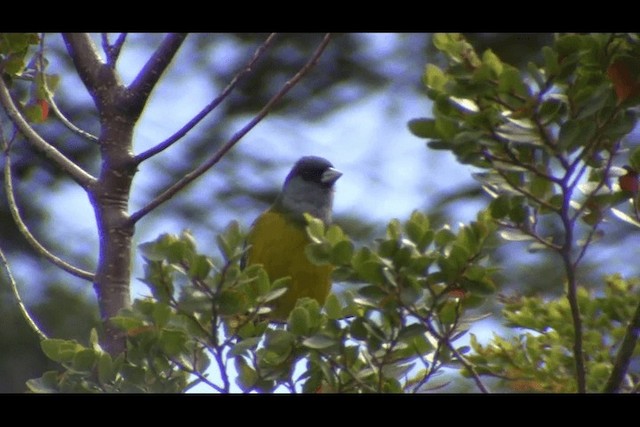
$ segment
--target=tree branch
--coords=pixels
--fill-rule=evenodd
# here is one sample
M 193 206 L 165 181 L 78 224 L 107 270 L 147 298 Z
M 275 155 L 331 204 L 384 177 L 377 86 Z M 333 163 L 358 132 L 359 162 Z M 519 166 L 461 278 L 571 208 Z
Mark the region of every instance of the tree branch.
M 168 34 L 164 39 L 160 45 L 146 63 L 135 79 L 128 88 L 129 95 L 131 96 L 130 101 L 131 103 L 143 106 L 162 74 L 170 63 L 187 36 L 184 32 L 176 34 Z
M 15 297 L 19 307 L 20 311 L 30 327 L 38 336 L 40 340 L 44 340 L 48 338 L 46 334 L 40 329 L 35 321 L 31 316 L 24 303 L 17 288 L 17 285 L 9 267 L 7 260 L 1 248 L 0 249 L 0 260 L 7 274 L 12 291 Z
M 66 33 L 63 36 L 68 52 L 73 61 L 79 76 L 88 90 L 95 102 L 103 101 L 97 94 L 100 87 L 112 87 L 121 86 L 115 70 L 106 65 L 101 59 L 98 53 L 97 48 L 91 39 L 88 34 Z
M 110 44 L 108 38 L 108 34 L 103 32 L 102 37 L 102 45 L 107 59 L 107 63 L 111 68 L 115 68 L 116 63 L 123 45 L 127 36 L 127 33 L 121 33 L 118 38 L 114 44 Z
M 565 234 L 565 240 L 559 252 L 564 265 L 567 282 L 567 297 L 570 307 L 574 332 L 574 342 L 573 349 L 576 373 L 577 389 L 579 393 L 586 393 L 586 372 L 583 345 L 583 327 L 580 308 L 577 294 L 578 290 L 578 286 L 575 269 L 576 267 L 571 258 L 571 254 L 573 250 L 574 226 L 575 222 L 570 219 L 570 205 L 573 188 L 566 186 L 570 176 L 569 171 L 566 176 L 562 187 L 563 193 L 563 202 L 560 215 Z
M 11 164 L 9 152 L 8 148 L 5 148 L 5 161 L 4 186 L 7 197 L 9 207 L 13 218 L 17 225 L 19 230 L 28 242 L 35 250 L 39 254 L 52 263 L 67 272 L 77 277 L 90 281 L 94 281 L 94 275 L 87 271 L 78 268 L 69 264 L 56 256 L 45 248 L 30 232 L 28 228 L 22 219 L 16 202 L 12 183 Z
M 138 164 L 168 148 L 174 143 L 180 139 L 192 129 L 225 99 L 243 78 L 252 71 L 253 66 L 266 50 L 276 36 L 273 32 L 255 52 L 252 58 L 243 69 L 236 74 L 231 81 L 217 97 L 210 103 L 206 106 L 184 126 L 173 135 L 166 140 L 146 151 L 136 156 L 135 161 Z
M 321 42 L 309 60 L 292 79 L 286 82 L 280 90 L 265 105 L 258 114 L 241 129 L 233 135 L 227 143 L 222 147 L 211 157 L 198 167 L 190 172 L 154 199 L 147 205 L 130 216 L 129 221 L 133 225 L 144 216 L 171 198 L 183 188 L 202 175 L 218 162 L 237 142 L 260 122 L 270 111 L 275 104 L 293 87 L 300 81 L 315 64 L 330 41 L 330 34 L 326 34 Z
M 42 82 L 44 89 L 46 99 L 51 109 L 59 120 L 69 129 L 73 132 L 93 142 L 97 142 L 99 138 L 81 129 L 75 125 L 62 113 L 54 99 L 52 91 L 49 89 L 45 73 L 44 52 L 44 35 L 41 40 L 38 56 L 38 71 L 42 76 Z
M 635 314 L 629 323 L 623 340 L 617 355 L 615 363 L 611 374 L 603 391 L 606 393 L 613 393 L 618 392 L 626 374 L 640 334 L 640 303 L 636 308 Z
M 31 145 L 43 153 L 80 185 L 86 190 L 96 183 L 96 178 L 89 174 L 46 141 L 29 125 L 18 110 L 12 99 L 4 80 L 0 78 L 0 101 L 10 119 Z

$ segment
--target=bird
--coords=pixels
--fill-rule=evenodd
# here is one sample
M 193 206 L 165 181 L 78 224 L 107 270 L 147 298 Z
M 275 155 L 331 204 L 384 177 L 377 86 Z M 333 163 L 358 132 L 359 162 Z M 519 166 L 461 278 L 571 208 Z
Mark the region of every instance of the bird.
M 247 250 L 243 264 L 248 265 L 261 264 L 272 282 L 279 278 L 290 277 L 290 281 L 286 292 L 271 303 L 272 312 L 268 314 L 270 320 L 276 322 L 284 322 L 295 306 L 297 300 L 304 297 L 313 298 L 323 305 L 330 291 L 333 265 L 314 265 L 305 255 L 305 248 L 311 241 L 306 232 L 307 221 L 303 214 L 307 213 L 329 225 L 332 220 L 333 202 L 336 182 L 343 174 L 327 159 L 317 156 L 303 156 L 295 163 L 286 178 L 279 194 L 272 205 L 258 216 L 252 224 L 246 238 Z

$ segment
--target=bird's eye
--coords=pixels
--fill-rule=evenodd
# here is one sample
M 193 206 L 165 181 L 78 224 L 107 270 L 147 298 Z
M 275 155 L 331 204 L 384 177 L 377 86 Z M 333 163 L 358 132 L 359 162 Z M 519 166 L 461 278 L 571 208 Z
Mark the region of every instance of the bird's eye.
M 301 174 L 302 178 L 306 181 L 320 181 L 323 171 L 319 169 L 309 169 L 307 170 L 303 170 Z

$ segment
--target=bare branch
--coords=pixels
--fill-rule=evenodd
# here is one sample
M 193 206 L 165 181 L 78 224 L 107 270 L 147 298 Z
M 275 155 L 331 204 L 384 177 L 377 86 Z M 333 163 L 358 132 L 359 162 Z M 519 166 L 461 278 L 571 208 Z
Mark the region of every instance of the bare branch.
M 161 44 L 149 59 L 135 79 L 128 88 L 129 93 L 132 97 L 131 100 L 134 104 L 143 105 L 162 74 L 170 63 L 187 36 L 184 32 L 177 34 L 170 34 L 166 36 Z
M 48 338 L 46 334 L 40 329 L 35 321 L 31 316 L 24 303 L 17 288 L 17 285 L 9 267 L 7 260 L 1 248 L 0 249 L 0 260 L 7 274 L 12 291 L 15 297 L 19 307 L 20 311 L 28 324 L 31 328 L 38 336 L 40 340 L 44 340 Z
M 585 358 L 583 348 L 583 326 L 580 308 L 577 295 L 578 289 L 575 267 L 572 261 L 571 256 L 573 249 L 574 227 L 575 223 L 570 217 L 570 205 L 573 187 L 567 187 L 567 182 L 571 173 L 567 173 L 563 185 L 563 202 L 560 215 L 565 234 L 565 240 L 559 252 L 564 265 L 567 283 L 567 297 L 570 307 L 574 332 L 574 343 L 573 348 L 575 364 L 577 387 L 579 393 L 586 393 L 586 375 Z
M 39 254 L 52 263 L 67 272 L 75 276 L 92 282 L 95 276 L 91 273 L 73 266 L 62 260 L 49 251 L 32 235 L 27 226 L 22 219 L 16 202 L 12 183 L 11 162 L 8 148 L 5 148 L 5 161 L 4 186 L 7 197 L 9 207 L 13 218 L 17 225 L 19 230 L 28 242 L 35 250 Z
M 29 125 L 18 110 L 12 99 L 8 89 L 3 79 L 0 79 L 0 102 L 11 120 L 32 146 L 39 150 L 49 158 L 81 186 L 86 190 L 96 183 L 96 178 L 89 174 L 46 141 Z
M 46 90 L 47 101 L 52 110 L 57 118 L 61 121 L 63 125 L 73 132 L 86 139 L 96 143 L 98 142 L 98 137 L 78 127 L 74 124 L 62 113 L 49 90 Z
M 135 161 L 138 164 L 166 149 L 181 138 L 192 129 L 225 99 L 243 78 L 252 71 L 253 66 L 266 50 L 275 37 L 275 33 L 269 36 L 266 40 L 255 52 L 251 60 L 242 70 L 237 73 L 231 81 L 217 97 L 210 103 L 206 106 L 184 126 L 173 135 L 164 141 L 152 148 L 136 156 Z
M 190 374 L 194 375 L 199 379 L 197 380 L 206 384 L 215 390 L 220 393 L 228 393 L 228 388 L 226 389 L 223 388 L 210 381 L 207 377 L 195 369 L 187 366 L 175 358 L 170 358 L 171 362 L 175 364 L 179 369 Z
M 114 44 L 110 44 L 108 38 L 108 33 L 102 33 L 102 46 L 106 56 L 107 60 L 107 64 L 110 68 L 114 69 L 122 47 L 126 39 L 127 33 L 121 33 L 118 38 Z
M 94 142 L 98 141 L 97 137 L 81 129 L 75 125 L 62 113 L 54 99 L 52 91 L 48 87 L 46 76 L 44 74 L 45 69 L 44 58 L 44 34 L 41 38 L 40 46 L 38 54 L 38 59 L 37 63 L 38 67 L 38 72 L 42 74 L 42 82 L 46 99 L 51 109 L 59 120 L 69 129 L 82 137 Z
M 635 314 L 629 323 L 626 332 L 615 361 L 611 375 L 603 391 L 607 393 L 614 393 L 618 391 L 623 381 L 629 367 L 630 362 L 637 344 L 640 333 L 640 303 L 636 308 Z
M 144 216 L 168 200 L 189 184 L 207 171 L 213 166 L 245 135 L 259 123 L 271 110 L 274 105 L 293 87 L 300 81 L 315 64 L 330 41 L 330 34 L 326 34 L 321 42 L 309 60 L 292 79 L 286 82 L 280 90 L 265 105 L 258 114 L 241 129 L 233 135 L 227 143 L 205 162 L 182 178 L 154 199 L 147 205 L 130 216 L 129 220 L 133 225 Z
M 105 64 L 100 57 L 98 53 L 97 48 L 91 39 L 88 34 L 70 33 L 65 33 L 63 36 L 68 52 L 73 61 L 79 76 L 96 103 L 100 100 L 97 93 L 100 87 L 115 87 L 122 86 L 114 70 Z
M 469 372 L 480 391 L 484 393 L 490 393 L 489 389 L 484 384 L 479 374 L 475 368 L 475 365 L 469 361 L 458 351 L 450 340 L 448 334 L 441 334 L 428 320 L 421 316 L 416 312 L 414 312 L 423 322 L 427 327 L 430 333 L 436 338 L 439 343 L 444 341 L 444 343 L 454 355 Z

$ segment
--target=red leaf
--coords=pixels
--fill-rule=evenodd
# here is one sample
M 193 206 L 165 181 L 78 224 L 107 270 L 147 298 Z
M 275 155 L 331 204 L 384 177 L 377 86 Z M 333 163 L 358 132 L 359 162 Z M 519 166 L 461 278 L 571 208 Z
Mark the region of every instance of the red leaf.
M 623 102 L 630 97 L 640 94 L 640 85 L 637 80 L 631 73 L 627 64 L 620 60 L 618 60 L 610 65 L 607 71 L 608 76 L 612 82 L 619 102 Z
M 47 100 L 41 99 L 37 101 L 38 105 L 41 107 L 42 111 L 42 115 L 41 120 L 43 121 L 47 120 L 49 112 L 49 104 Z

